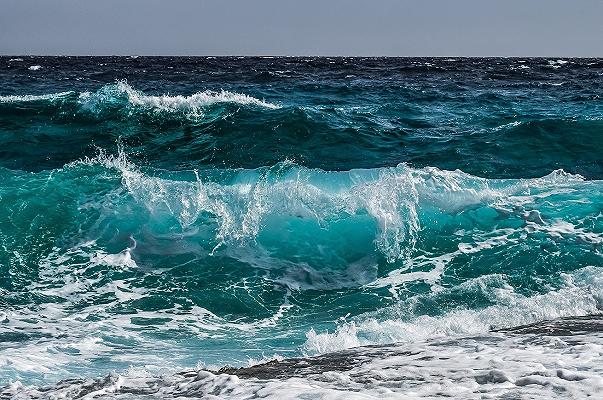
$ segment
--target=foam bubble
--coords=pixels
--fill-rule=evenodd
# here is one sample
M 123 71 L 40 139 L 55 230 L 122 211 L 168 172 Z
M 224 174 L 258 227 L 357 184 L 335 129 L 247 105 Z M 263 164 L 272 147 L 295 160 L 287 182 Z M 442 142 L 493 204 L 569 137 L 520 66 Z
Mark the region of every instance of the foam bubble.
M 248 399 L 258 397 L 269 399 L 299 399 L 303 398 L 330 399 L 342 398 L 357 399 L 431 399 L 441 397 L 476 399 L 488 396 L 499 398 L 515 397 L 520 398 L 574 399 L 593 398 L 603 390 L 602 368 L 603 338 L 600 332 L 577 332 L 571 336 L 527 335 L 492 333 L 474 336 L 381 347 L 367 347 L 321 357 L 289 360 L 278 358 L 274 361 L 238 370 L 209 371 L 201 369 L 159 374 L 143 369 L 131 369 L 122 374 L 112 373 L 101 378 L 64 380 L 55 385 L 44 387 L 29 386 L 17 381 L 0 390 L 0 396 L 16 398 L 37 398 L 44 397 L 72 399 L 84 392 L 96 398 L 128 398 L 131 393 L 161 399 L 216 398 Z
M 355 320 L 341 324 L 335 332 L 318 333 L 313 329 L 308 332 L 305 348 L 310 354 L 319 354 L 333 352 L 360 346 L 401 342 L 410 343 L 428 339 L 447 336 L 480 334 L 487 332 L 491 329 L 512 327 L 554 318 L 595 314 L 600 311 L 599 307 L 603 302 L 603 267 L 589 267 L 565 275 L 566 286 L 559 290 L 529 297 L 516 293 L 512 287 L 505 285 L 499 288 L 489 288 L 494 305 L 481 309 L 461 309 L 451 311 L 441 316 L 426 316 L 411 317 L 407 320 L 399 319 L 384 319 L 373 317 L 370 313 Z M 479 285 L 489 277 L 483 276 L 467 283 L 462 286 Z M 408 300 L 399 305 L 404 308 Z M 382 315 L 387 313 L 383 310 L 378 314 Z M 392 314 L 400 313 L 392 309 Z

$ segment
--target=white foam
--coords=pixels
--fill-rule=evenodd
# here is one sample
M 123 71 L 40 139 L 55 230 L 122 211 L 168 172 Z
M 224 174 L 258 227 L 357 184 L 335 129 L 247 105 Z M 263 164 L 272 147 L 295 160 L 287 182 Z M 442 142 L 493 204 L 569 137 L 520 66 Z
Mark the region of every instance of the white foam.
M 455 335 L 484 333 L 493 328 L 511 327 L 559 317 L 587 315 L 599 312 L 599 306 L 603 301 L 603 267 L 588 267 L 566 276 L 567 286 L 557 291 L 551 291 L 545 294 L 526 297 L 517 293 L 509 286 L 490 289 L 493 305 L 483 309 L 473 310 L 462 309 L 451 311 L 442 316 L 419 316 L 408 320 L 375 318 L 369 314 L 357 318 L 357 320 L 341 324 L 335 332 L 318 333 L 312 329 L 307 333 L 306 350 L 311 354 L 333 352 L 359 346 L 400 342 L 411 343 L 427 339 Z M 466 282 L 461 286 L 479 285 L 488 286 L 479 282 L 491 278 L 485 275 L 472 281 Z M 402 314 L 405 312 L 392 309 L 391 314 Z M 383 315 L 384 309 L 378 314 Z M 400 307 L 405 307 L 406 301 Z
M 597 205 L 597 198 L 585 197 L 586 192 L 600 193 L 597 183 L 558 170 L 539 179 L 517 180 L 489 180 L 454 171 L 443 171 L 433 168 L 414 169 L 404 165 L 392 168 L 331 173 L 303 168 L 287 163 L 269 169 L 226 171 L 227 179 L 217 182 L 199 172 L 188 181 L 151 176 L 129 161 L 122 151 L 116 157 L 103 154 L 68 165 L 63 173 L 82 166 L 103 167 L 119 171 L 123 185 L 117 188 L 121 196 L 127 190 L 134 200 L 148 209 L 150 219 L 169 213 L 180 223 L 185 235 L 204 227 L 196 221 L 204 213 L 211 213 L 219 221 L 218 238 L 234 245 L 236 240 L 257 239 L 258 233 L 270 228 L 264 221 L 271 217 L 283 215 L 315 221 L 323 228 L 333 219 L 360 218 L 364 225 L 370 217 L 378 228 L 374 247 L 395 260 L 405 256 L 402 267 L 375 281 L 376 273 L 359 282 L 375 287 L 402 286 L 409 281 L 422 280 L 429 282 L 435 296 L 446 289 L 437 285 L 441 275 L 454 258 L 519 242 L 523 233 L 529 231 L 552 238 L 600 246 L 602 240 L 583 225 L 561 219 L 565 211 L 557 209 L 556 197 L 561 196 L 563 204 L 572 201 Z M 106 283 L 94 271 L 99 266 L 118 275 L 132 269 L 141 269 L 132 253 L 139 249 L 131 237 L 130 247 L 116 254 L 110 254 L 93 241 L 84 242 L 68 250 L 56 248 L 48 258 L 40 261 L 39 281 L 26 289 L 48 299 L 43 306 L 3 311 L 0 319 L 8 332 L 34 332 L 40 335 L 0 354 L 0 371 L 13 374 L 38 374 L 46 379 L 63 378 L 78 370 L 82 363 L 100 359 L 146 367 L 155 370 L 162 368 L 180 368 L 190 362 L 177 343 L 144 335 L 133 319 L 162 320 L 153 327 L 158 333 L 181 332 L 193 338 L 230 338 L 232 334 L 254 336 L 259 330 L 279 325 L 292 308 L 287 297 L 273 314 L 259 321 L 228 320 L 200 307 L 112 313 L 109 308 L 125 309 L 150 293 L 125 279 L 116 279 Z M 305 348 L 308 353 L 321 353 L 369 344 L 400 342 L 410 346 L 426 340 L 472 334 L 484 335 L 492 327 L 512 326 L 553 317 L 596 313 L 603 299 L 603 271 L 594 265 L 565 276 L 566 286 L 545 294 L 528 297 L 516 292 L 507 284 L 504 275 L 485 276 L 453 288 L 468 293 L 476 286 L 496 305 L 476 310 L 454 309 L 440 316 L 413 316 L 408 300 L 374 314 L 366 314 L 343 323 L 333 332 L 309 332 Z M 457 229 L 457 248 L 445 254 L 414 252 L 405 246 L 421 229 L 420 211 L 452 218 L 459 213 L 482 208 L 518 219 L 518 228 Z M 392 387 L 397 373 L 375 363 L 375 371 L 357 370 L 374 378 L 382 375 L 383 390 L 363 386 L 352 374 L 334 372 L 313 380 L 252 383 L 254 389 L 275 397 L 307 390 L 319 396 L 339 395 L 346 381 L 355 387 L 359 396 L 400 395 Z M 514 375 L 513 366 L 492 368 L 479 373 L 498 384 L 529 388 L 540 382 L 579 382 L 578 369 L 557 368 L 544 378 Z M 250 383 L 210 373 L 189 383 L 205 390 L 205 378 L 209 387 L 247 395 Z M 437 379 L 441 370 L 426 372 L 424 386 L 406 391 L 421 396 L 435 393 L 435 387 L 426 382 Z M 472 396 L 471 387 L 480 385 L 469 372 L 469 379 L 451 383 L 450 392 L 462 389 Z M 116 348 L 107 338 L 129 339 L 137 344 L 127 353 L 116 353 Z M 529 207 L 539 204 L 549 207 L 553 216 Z M 171 376 L 165 386 L 166 394 L 174 390 Z M 104 174 L 115 182 L 115 174 Z M 337 280 L 345 283 L 345 278 L 335 275 Z M 358 276 L 358 270 L 351 270 L 350 275 Z M 293 274 L 283 274 L 283 279 L 291 278 Z
M 182 112 L 190 116 L 203 116 L 203 109 L 209 106 L 220 103 L 234 103 L 244 105 L 250 105 L 273 109 L 279 108 L 278 105 L 261 100 L 245 94 L 235 93 L 223 90 L 219 91 L 206 90 L 189 96 L 175 95 L 147 95 L 135 89 L 123 80 L 116 84 L 107 86 L 96 92 L 84 92 L 79 95 L 79 102 L 84 108 L 97 111 L 124 96 L 130 106 L 160 112 Z
M 16 95 L 0 96 L 0 103 L 28 102 L 44 101 L 48 101 L 59 100 L 65 97 L 73 94 L 73 92 L 60 92 L 60 93 L 37 95 Z
M 512 66 L 511 69 L 514 70 L 524 69 L 523 70 L 531 69 L 530 66 L 523 64 L 521 64 L 517 66 Z
M 569 61 L 565 60 L 557 59 L 559 60 L 548 60 L 548 62 L 549 66 L 556 69 L 560 68 L 564 65 L 569 63 Z
M 89 375 L 99 366 L 93 361 L 102 358 L 115 365 L 134 365 L 157 371 L 161 369 L 174 370 L 185 365 L 191 354 L 177 343 L 169 340 L 158 340 L 156 336 L 148 336 L 136 320 L 162 321 L 153 325 L 153 332 L 177 332 L 187 336 L 189 340 L 213 338 L 222 338 L 233 331 L 253 336 L 257 330 L 275 326 L 291 307 L 286 298 L 281 306 L 269 317 L 248 322 L 225 319 L 200 306 L 190 305 L 184 309 L 178 305 L 171 308 L 149 311 L 137 309 L 123 313 L 114 313 L 115 308 L 129 309 L 131 305 L 152 295 L 152 290 L 139 286 L 130 278 L 106 280 L 106 276 L 95 274 L 101 264 L 106 275 L 114 271 L 118 274 L 125 269 L 137 267 L 131 257 L 130 251 L 134 250 L 135 246 L 114 255 L 108 253 L 99 248 L 95 241 L 88 241 L 68 250 L 55 248 L 47 258 L 40 260 L 39 278 L 27 287 L 28 291 L 46 299 L 43 305 L 30 305 L 2 312 L 0 316 L 3 332 L 33 335 L 17 346 L 5 348 L 0 353 L 0 375 L 11 376 L 28 376 L 31 381 L 54 380 L 76 375 L 82 365 L 90 364 Z M 116 351 L 115 342 L 126 341 L 136 343 L 135 347 L 126 352 Z M 169 361 L 165 359 L 165 353 L 170 355 Z
M 603 335 L 596 333 L 567 336 L 543 336 L 491 333 L 480 336 L 428 341 L 387 347 L 383 349 L 362 348 L 346 356 L 346 366 L 333 364 L 330 368 L 313 370 L 308 363 L 298 362 L 299 372 L 295 377 L 243 379 L 233 375 L 202 370 L 190 370 L 175 374 L 152 375 L 143 369 L 130 370 L 123 374 L 113 373 L 105 377 L 87 381 L 66 381 L 53 387 L 43 389 L 14 382 L 4 389 L 0 394 L 17 399 L 49 397 L 67 399 L 77 398 L 84 387 L 95 389 L 85 398 L 120 399 L 133 399 L 143 393 L 150 398 L 173 399 L 203 398 L 208 399 L 242 399 L 259 398 L 276 400 L 285 399 L 432 399 L 440 397 L 470 399 L 497 398 L 595 399 L 603 390 Z
M 41 69 L 43 67 L 39 65 L 33 65 L 34 66 L 30 66 L 28 69 L 32 71 L 36 71 Z

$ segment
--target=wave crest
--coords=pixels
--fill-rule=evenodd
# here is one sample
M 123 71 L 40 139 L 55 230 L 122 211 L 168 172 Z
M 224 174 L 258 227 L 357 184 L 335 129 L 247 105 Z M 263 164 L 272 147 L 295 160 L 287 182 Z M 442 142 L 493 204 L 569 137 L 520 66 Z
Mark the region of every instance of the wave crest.
M 108 85 L 95 92 L 84 92 L 79 95 L 78 102 L 85 110 L 98 111 L 117 102 L 121 104 L 125 103 L 134 110 L 150 110 L 155 112 L 182 113 L 192 117 L 203 117 L 203 109 L 210 106 L 221 103 L 231 103 L 256 106 L 272 109 L 280 108 L 279 106 L 253 97 L 245 94 L 235 93 L 223 90 L 219 91 L 206 90 L 189 96 L 177 95 L 147 95 L 135 89 L 123 80 L 113 85 Z
M 195 120 L 204 117 L 206 111 L 211 107 L 222 104 L 233 104 L 243 106 L 259 107 L 269 109 L 277 109 L 281 106 L 245 94 L 232 92 L 224 90 L 217 91 L 209 90 L 198 92 L 188 96 L 180 95 L 148 95 L 132 87 L 125 81 L 118 81 L 117 83 L 103 86 L 98 91 L 77 93 L 72 91 L 49 94 L 35 95 L 16 95 L 0 96 L 0 104 L 9 107 L 14 104 L 26 104 L 30 107 L 59 106 L 59 110 L 69 114 L 76 113 L 95 116 L 122 115 L 131 116 L 139 114 L 146 116 L 157 114 L 162 116 L 173 115 Z
M 507 218 L 523 225 L 533 225 L 532 230 L 554 234 L 558 216 L 542 217 L 535 203 L 539 199 L 572 192 L 572 186 L 584 182 L 582 177 L 557 170 L 542 178 L 517 180 L 495 180 L 476 177 L 460 171 L 446 171 L 431 167 L 416 169 L 402 163 L 398 167 L 333 172 L 304 168 L 290 162 L 286 162 L 253 170 L 211 170 L 182 172 L 176 176 L 150 175 L 129 161 L 122 151 L 117 156 L 102 155 L 73 164 L 99 165 L 117 170 L 128 193 L 155 218 L 175 220 L 183 231 L 195 230 L 200 226 L 215 225 L 214 248 L 260 240 L 274 244 L 282 241 L 282 230 L 295 230 L 297 236 L 291 238 L 292 242 L 334 241 L 330 247 L 339 251 L 354 253 L 359 249 L 370 254 L 372 244 L 389 263 L 407 258 L 414 252 L 420 232 L 425 229 L 444 229 L 458 217 L 466 225 L 464 213 L 479 212 L 484 214 L 479 221 L 470 222 L 475 227 L 486 225 L 493 229 Z M 356 251 L 345 241 L 338 243 L 344 237 L 357 240 Z M 568 234 L 583 236 L 580 230 L 566 230 Z M 344 235 L 336 241 L 337 235 Z

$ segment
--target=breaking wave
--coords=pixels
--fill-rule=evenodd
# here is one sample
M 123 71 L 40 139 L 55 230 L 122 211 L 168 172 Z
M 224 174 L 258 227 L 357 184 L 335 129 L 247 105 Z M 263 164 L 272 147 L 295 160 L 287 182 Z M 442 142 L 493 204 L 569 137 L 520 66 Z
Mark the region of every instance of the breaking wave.
M 427 228 L 438 229 L 438 225 L 453 224 L 459 216 L 466 228 L 475 228 L 488 223 L 493 231 L 512 221 L 528 230 L 545 232 L 553 236 L 575 236 L 577 241 L 599 245 L 603 241 L 600 236 L 561 222 L 562 215 L 556 215 L 547 203 L 563 195 L 566 202 L 575 197 L 577 185 L 582 189 L 576 200 L 595 201 L 581 198 L 586 188 L 595 198 L 599 183 L 559 170 L 537 179 L 501 180 L 480 178 L 458 171 L 446 171 L 431 167 L 416 169 L 403 164 L 396 167 L 342 172 L 330 172 L 300 167 L 290 161 L 252 170 L 237 169 L 229 170 L 184 171 L 176 174 L 176 179 L 154 174 L 149 175 L 128 160 L 122 151 L 118 156 L 102 155 L 70 164 L 69 168 L 81 165 L 100 166 L 116 170 L 129 194 L 153 216 L 173 219 L 184 232 L 197 225 L 211 223 L 216 227 L 213 239 L 216 248 L 224 245 L 258 240 L 261 235 L 278 236 L 276 230 L 298 225 L 296 234 L 304 234 L 303 230 L 315 231 L 316 241 L 327 239 L 329 232 L 340 229 L 356 231 L 371 230 L 375 248 L 390 262 L 408 258 L 415 247 L 420 231 Z M 463 213 L 477 212 L 485 216 L 480 223 L 464 221 Z M 462 254 L 479 250 L 470 244 L 461 244 L 458 250 Z M 539 209 L 539 203 L 548 209 Z
M 168 171 L 137 165 L 122 151 L 72 162 L 59 169 L 34 173 L 1 169 L 0 224 L 11 228 L 0 233 L 2 244 L 13 251 L 0 254 L 13 300 L 26 306 L 3 311 L 0 319 L 11 322 L 0 328 L 5 337 L 24 343 L 3 352 L 0 369 L 10 378 L 26 377 L 30 382 L 54 376 L 69 376 L 83 358 L 98 367 L 95 357 L 103 355 L 102 365 L 143 364 L 155 372 L 201 359 L 212 365 L 243 364 L 250 358 L 270 357 L 257 342 L 267 332 L 277 332 L 278 356 L 332 352 L 358 346 L 417 341 L 471 334 L 557 317 L 593 314 L 601 311 L 601 263 L 603 239 L 602 183 L 558 170 L 534 179 L 491 179 L 430 167 L 417 169 L 401 163 L 397 167 L 333 171 L 306 168 L 289 162 L 253 169 L 219 169 Z M 170 353 L 170 362 L 138 350 L 157 346 Z M 230 349 L 212 354 L 211 345 L 228 339 Z M 177 334 L 191 344 L 183 348 L 164 338 Z M 125 356 L 121 348 L 128 340 L 140 344 Z M 44 330 L 31 330 L 31 323 L 44 323 Z M 301 318 L 307 321 L 290 330 L 291 323 Z M 84 335 L 94 326 L 97 336 Z M 343 318 L 333 324 L 333 314 Z M 40 307 L 50 311 L 37 315 Z
M 310 354 L 324 354 L 361 346 L 397 343 L 414 343 L 430 339 L 484 334 L 492 330 L 514 327 L 557 318 L 591 315 L 600 313 L 603 309 L 603 268 L 590 266 L 569 274 L 561 274 L 565 284 L 558 290 L 527 297 L 516 292 L 506 281 L 504 276 L 484 276 L 469 281 L 458 287 L 423 296 L 414 297 L 387 309 L 357 317 L 355 321 L 347 321 L 340 324 L 334 332 L 317 332 L 313 329 L 308 332 L 304 349 Z M 441 316 L 414 315 L 412 303 L 423 301 L 428 298 L 433 302 L 450 296 L 452 291 L 462 292 L 467 296 L 479 296 L 484 293 L 489 298 L 493 305 L 480 309 L 454 309 Z
M 244 94 L 231 92 L 223 90 L 217 91 L 207 90 L 187 96 L 181 95 L 148 95 L 134 88 L 124 81 L 118 81 L 117 83 L 104 86 L 98 90 L 93 92 L 86 91 L 79 93 L 71 91 L 52 94 L 32 95 L 18 95 L 0 96 L 0 106 L 8 106 L 18 104 L 36 107 L 59 107 L 59 111 L 67 113 L 75 111 L 85 115 L 106 116 L 116 112 L 126 116 L 144 115 L 148 116 L 154 114 L 165 116 L 178 115 L 192 119 L 198 119 L 203 118 L 207 109 L 220 104 L 230 104 L 244 106 L 259 107 L 269 109 L 276 109 L 281 106 Z

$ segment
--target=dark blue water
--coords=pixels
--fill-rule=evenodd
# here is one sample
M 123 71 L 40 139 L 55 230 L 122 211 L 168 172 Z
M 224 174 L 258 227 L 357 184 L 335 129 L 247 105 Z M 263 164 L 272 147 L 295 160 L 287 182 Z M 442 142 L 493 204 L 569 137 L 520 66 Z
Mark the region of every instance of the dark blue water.
M 251 359 L 324 353 L 360 345 L 407 342 L 462 333 L 477 333 L 556 317 L 594 314 L 601 311 L 603 272 L 603 60 L 597 59 L 214 58 L 100 57 L 0 57 L 0 383 L 48 384 L 63 378 L 97 376 L 139 367 L 151 372 L 203 366 L 244 365 Z

